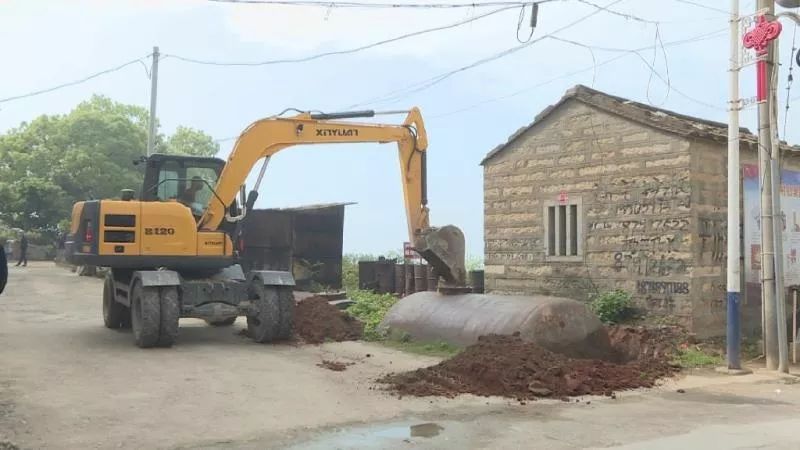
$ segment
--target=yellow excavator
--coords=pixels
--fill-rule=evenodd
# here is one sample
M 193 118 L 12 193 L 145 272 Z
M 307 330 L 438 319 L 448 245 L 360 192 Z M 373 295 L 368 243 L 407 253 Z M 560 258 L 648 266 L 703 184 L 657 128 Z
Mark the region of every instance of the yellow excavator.
M 371 117 L 382 113 L 363 111 L 335 113 L 301 113 L 292 117 L 273 116 L 254 122 L 241 133 L 227 161 L 211 158 L 155 154 L 138 161 L 146 165 L 144 183 L 138 201 L 132 190 L 124 190 L 119 200 L 95 200 L 79 202 L 73 206 L 71 229 L 67 244 L 69 261 L 78 265 L 110 267 L 103 290 L 103 315 L 105 326 L 112 329 L 132 327 L 136 345 L 143 347 L 170 347 L 177 338 L 179 317 L 202 318 L 212 325 L 232 324 L 238 316 L 246 316 L 249 336 L 259 343 L 290 338 L 295 303 L 292 292 L 294 281 L 291 273 L 279 271 L 255 271 L 245 274 L 237 262 L 241 244 L 242 224 L 253 207 L 270 158 L 278 152 L 295 145 L 350 143 L 397 143 L 409 234 L 415 250 L 431 264 L 442 281 L 443 289 L 455 292 L 465 289 L 464 236 L 460 229 L 451 225 L 433 229 L 429 224 L 426 175 L 427 136 L 420 111 L 413 107 L 402 124 L 350 123 L 343 119 Z M 253 190 L 245 197 L 245 181 L 253 168 L 263 159 Z

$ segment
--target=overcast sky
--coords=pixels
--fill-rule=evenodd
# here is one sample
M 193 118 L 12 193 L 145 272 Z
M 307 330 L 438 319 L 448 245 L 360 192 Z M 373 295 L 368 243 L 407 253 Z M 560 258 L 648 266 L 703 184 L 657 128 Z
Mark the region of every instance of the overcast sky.
M 290 107 L 334 111 L 358 104 L 359 108 L 394 109 L 420 106 L 429 132 L 429 196 L 432 225 L 456 224 L 465 230 L 469 254 L 483 254 L 481 158 L 576 83 L 702 118 L 727 121 L 728 16 L 712 9 L 727 10 L 728 0 L 696 0 L 708 9 L 676 0 L 593 0 L 615 11 L 645 20 L 638 20 L 602 11 L 553 34 L 558 37 L 597 47 L 634 49 L 654 46 L 657 28 L 666 51 L 646 49 L 640 54 L 659 71 L 656 77 L 638 56 L 543 39 L 501 58 L 455 74 L 430 87 L 410 93 L 401 90 L 520 45 L 517 35 L 518 9 L 510 9 L 450 30 L 419 36 L 352 54 L 326 57 L 311 62 L 255 67 L 219 67 L 190 64 L 171 57 L 162 59 L 159 72 L 158 115 L 165 133 L 182 124 L 198 128 L 219 139 L 235 136 L 252 121 Z M 257 61 L 280 58 L 299 58 L 321 52 L 350 49 L 413 31 L 464 21 L 486 13 L 493 8 L 443 9 L 359 9 L 218 3 L 201 0 L 57 1 L 6 0 L 0 4 L 0 40 L 4 54 L 0 99 L 74 80 L 146 55 L 158 44 L 162 54 L 222 62 Z M 395 146 L 365 144 L 357 146 L 321 146 L 292 149 L 275 156 L 260 191 L 259 206 L 293 206 L 323 202 L 352 201 L 345 218 L 345 251 L 378 253 L 401 248 L 406 229 Z M 80 85 L 38 96 L 0 104 L 0 131 L 42 114 L 64 113 L 96 92 L 127 103 L 149 106 L 149 81 L 142 65 L 136 64 Z M 598 11 L 577 0 L 542 3 L 534 40 Z M 783 71 L 787 70 L 794 26 L 785 22 L 782 46 Z M 788 139 L 797 143 L 798 108 L 791 104 Z M 745 97 L 755 95 L 752 67 L 743 75 L 742 90 Z M 743 124 L 753 128 L 755 110 L 744 112 Z M 781 111 L 785 105 L 785 72 L 781 76 Z M 219 156 L 226 157 L 234 141 L 225 140 Z M 703 40 L 675 45 L 669 43 L 705 35 Z M 743 11 L 752 12 L 755 1 L 742 0 Z M 530 30 L 523 25 L 518 37 L 524 41 Z M 800 85 L 791 96 L 800 97 Z M 670 91 L 661 78 L 670 80 Z M 403 120 L 384 116 L 381 120 Z

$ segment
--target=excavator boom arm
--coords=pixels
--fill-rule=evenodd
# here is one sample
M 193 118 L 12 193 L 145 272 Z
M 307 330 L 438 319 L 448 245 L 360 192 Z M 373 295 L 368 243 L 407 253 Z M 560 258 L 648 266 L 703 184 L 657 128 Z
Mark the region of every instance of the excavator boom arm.
M 220 226 L 225 214 L 225 206 L 232 202 L 251 170 L 261 159 L 272 156 L 280 151 L 295 145 L 375 142 L 382 143 L 396 142 L 398 146 L 402 181 L 409 232 L 412 237 L 420 230 L 428 228 L 428 222 L 425 173 L 425 152 L 427 148 L 427 138 L 419 110 L 415 108 L 411 110 L 402 125 L 388 125 L 340 122 L 316 119 L 310 114 L 303 114 L 289 118 L 269 118 L 258 121 L 249 126 L 239 137 L 216 184 L 216 196 L 212 197 L 200 222 L 200 228 L 214 231 Z
M 290 118 L 267 118 L 251 124 L 238 138 L 216 185 L 216 196 L 212 197 L 199 223 L 200 228 L 206 230 L 217 230 L 224 218 L 226 206 L 232 203 L 249 173 L 259 160 L 270 157 L 282 150 L 296 145 L 350 143 L 397 143 L 409 236 L 417 251 L 436 268 L 437 272 L 451 285 L 463 285 L 465 281 L 463 235 L 456 227 L 450 226 L 439 229 L 430 227 L 427 203 L 426 161 L 427 137 L 420 111 L 413 107 L 402 124 L 394 125 L 343 122 L 330 119 L 373 116 L 374 112 L 368 111 L 355 113 L 315 114 L 304 113 Z

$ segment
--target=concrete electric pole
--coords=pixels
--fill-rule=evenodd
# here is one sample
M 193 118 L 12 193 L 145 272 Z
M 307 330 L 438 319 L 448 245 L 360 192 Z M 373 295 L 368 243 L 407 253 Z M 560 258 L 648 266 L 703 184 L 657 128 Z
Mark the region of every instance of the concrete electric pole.
M 761 47 L 754 47 L 759 57 L 765 59 L 758 62 L 758 150 L 761 211 L 761 281 L 764 322 L 764 346 L 767 369 L 774 370 L 778 369 L 777 320 L 775 272 L 774 219 L 772 192 L 771 147 L 772 139 L 770 123 L 770 113 L 772 105 L 772 78 L 775 58 L 773 46 L 761 35 L 761 42 L 754 44 Z M 774 0 L 757 0 L 757 11 L 765 10 L 763 16 L 771 18 L 774 14 Z M 747 35 L 744 42 L 747 46 Z
M 739 51 L 741 44 L 739 33 L 739 0 L 731 0 L 730 36 L 729 95 L 728 161 L 728 184 L 727 245 L 727 328 L 726 332 L 727 350 L 727 363 L 728 369 L 741 370 L 740 350 L 741 334 L 739 304 L 740 306 L 740 230 L 740 174 L 739 153 L 740 149 L 739 138 L 739 111 L 740 107 L 739 94 Z
M 159 51 L 158 46 L 153 47 L 151 74 L 150 110 L 149 121 L 149 128 L 147 146 L 147 156 L 150 156 L 154 151 L 156 132 L 156 115 L 157 95 L 158 73 Z

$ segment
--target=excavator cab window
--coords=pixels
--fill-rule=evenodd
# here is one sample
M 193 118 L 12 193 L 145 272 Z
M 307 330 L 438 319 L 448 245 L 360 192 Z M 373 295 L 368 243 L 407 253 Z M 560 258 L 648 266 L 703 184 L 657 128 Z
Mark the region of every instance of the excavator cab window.
M 225 161 L 215 158 L 155 154 L 148 157 L 142 196 L 143 201 L 179 201 L 190 207 L 196 215 L 201 215 L 210 202 L 216 201 L 214 190 Z

